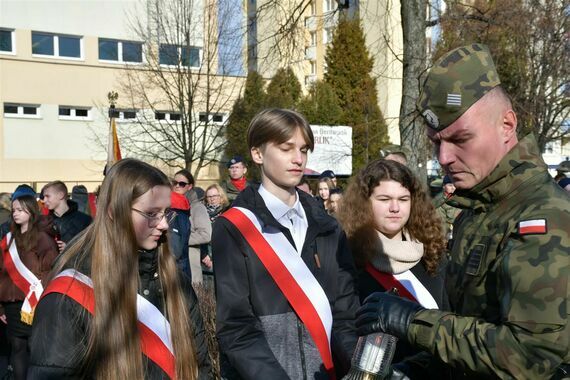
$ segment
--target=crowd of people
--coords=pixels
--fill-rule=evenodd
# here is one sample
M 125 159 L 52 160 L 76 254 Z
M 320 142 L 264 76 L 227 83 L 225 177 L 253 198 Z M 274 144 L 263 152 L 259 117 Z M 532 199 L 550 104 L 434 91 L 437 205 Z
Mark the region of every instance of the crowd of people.
M 564 164 L 556 181 L 549 175 L 532 135 L 517 139 L 517 118 L 485 45 L 473 44 L 452 50 L 433 66 L 424 82 L 417 109 L 428 125 L 427 134 L 446 173 L 441 194 L 432 199 L 427 186 L 408 167 L 406 148 L 390 145 L 343 185 L 331 170 L 323 171 L 317 180 L 308 180 L 304 175 L 308 154 L 316 146 L 311 128 L 304 116 L 291 109 L 267 109 L 254 116 L 246 135 L 252 163 L 260 168 L 260 182 L 248 180 L 246 158 L 236 155 L 227 161 L 228 179 L 201 189 L 190 171 L 182 169 L 169 178 L 157 168 L 133 158 L 122 159 L 108 169 L 95 198 L 80 186 L 70 192 L 62 181 L 49 182 L 38 195 L 29 185 L 19 185 L 12 194 L 0 194 L 0 373 L 8 367 L 14 379 L 209 379 L 213 374 L 205 327 L 194 285 L 214 282 L 216 307 L 216 335 L 223 379 L 340 379 L 351 370 L 351 359 L 359 336 L 381 332 L 399 338 L 389 377 L 395 379 L 452 379 L 475 378 L 562 379 L 570 377 L 568 306 L 570 267 L 570 197 Z

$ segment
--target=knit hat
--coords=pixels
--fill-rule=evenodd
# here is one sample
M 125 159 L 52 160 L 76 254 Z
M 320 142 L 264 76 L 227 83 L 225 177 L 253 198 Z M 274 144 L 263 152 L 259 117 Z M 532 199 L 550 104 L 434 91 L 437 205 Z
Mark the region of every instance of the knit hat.
M 13 201 L 19 198 L 20 197 L 27 195 L 32 195 L 30 196 L 36 197 L 37 195 L 34 189 L 30 186 L 26 184 L 21 184 L 16 188 L 11 197 L 11 201 Z

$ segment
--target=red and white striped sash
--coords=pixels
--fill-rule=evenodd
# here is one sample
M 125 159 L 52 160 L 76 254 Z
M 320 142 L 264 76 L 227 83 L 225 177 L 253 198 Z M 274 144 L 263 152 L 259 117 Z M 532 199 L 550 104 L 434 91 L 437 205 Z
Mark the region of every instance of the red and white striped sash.
M 367 263 L 365 269 L 384 289 L 389 290 L 395 287 L 398 291 L 399 295 L 412 301 L 420 304 L 427 309 L 439 309 L 437 303 L 431 294 L 414 274 L 409 270 L 399 274 L 395 275 L 383 272 L 375 268 L 369 263 Z
M 147 357 L 161 368 L 171 379 L 175 379 L 175 359 L 170 332 L 170 325 L 162 313 L 150 302 L 140 295 L 137 295 L 137 315 L 141 346 L 141 350 Z M 51 293 L 58 293 L 63 294 L 77 302 L 91 314 L 94 314 L 95 303 L 92 279 L 73 269 L 66 269 L 57 275 L 49 284 L 44 292 L 44 296 Z
M 40 280 L 21 260 L 17 249 L 15 240 L 12 240 L 12 234 L 8 233 L 0 243 L 3 255 L 3 259 L 4 265 L 9 276 L 15 285 L 26 295 L 21 310 L 21 321 L 31 325 L 35 308 L 43 292 L 43 287 Z M 8 246 L 11 240 L 10 246 Z
M 330 344 L 333 318 L 328 298 L 321 286 L 293 246 L 280 231 L 270 232 L 264 231 L 256 216 L 250 211 L 244 208 L 234 207 L 227 211 L 222 216 L 229 220 L 237 228 L 256 254 L 298 316 L 305 325 L 317 347 L 324 365 L 330 375 L 334 379 L 334 369 Z

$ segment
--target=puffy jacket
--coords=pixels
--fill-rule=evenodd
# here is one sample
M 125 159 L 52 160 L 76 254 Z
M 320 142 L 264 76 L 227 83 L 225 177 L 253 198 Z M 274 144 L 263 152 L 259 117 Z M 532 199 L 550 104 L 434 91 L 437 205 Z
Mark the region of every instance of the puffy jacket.
M 228 378 L 263 379 L 328 379 L 316 347 L 307 330 L 257 256 L 233 224 L 222 216 L 215 221 L 212 244 L 217 300 L 217 334 L 220 350 L 239 375 L 230 373 L 222 368 Z M 348 370 L 350 360 L 357 338 L 354 326 L 355 313 L 359 303 L 353 285 L 354 265 L 345 236 L 335 219 L 327 215 L 314 199 L 302 192 L 297 192 L 308 219 L 308 227 L 301 257 L 322 287 L 330 303 L 333 319 L 331 346 L 337 372 L 341 374 Z M 277 228 L 293 243 L 292 237 L 288 229 L 279 224 L 271 214 L 255 187 L 250 186 L 242 191 L 233 205 L 249 209 L 258 217 L 263 225 L 270 225 Z M 319 257 L 320 267 L 316 264 L 315 254 Z
M 88 332 L 88 322 L 91 318 L 79 304 L 64 295 L 56 293 L 52 293 L 45 296 L 38 305 L 35 314 L 32 334 L 30 342 L 31 352 L 28 379 L 84 379 L 78 372 L 82 355 L 86 348 Z M 210 379 L 211 367 L 208 355 L 204 325 L 200 312 L 197 299 L 188 277 L 180 273 L 181 286 L 186 296 L 194 332 L 194 339 L 199 367 L 199 379 Z M 156 251 L 140 251 L 139 266 L 140 285 L 139 294 L 144 297 L 162 311 L 164 310 L 162 302 L 163 296 L 158 274 L 158 265 Z M 146 367 L 145 374 L 145 379 L 168 379 L 167 375 L 156 364 L 144 357 Z M 88 269 L 84 266 L 80 271 L 88 275 Z
M 59 217 L 52 211 L 49 212 L 54 224 L 57 226 L 62 242 L 68 243 L 78 234 L 86 228 L 91 223 L 92 219 L 90 216 L 79 211 L 77 203 L 71 200 L 67 200 L 67 204 L 69 208 L 64 214 Z

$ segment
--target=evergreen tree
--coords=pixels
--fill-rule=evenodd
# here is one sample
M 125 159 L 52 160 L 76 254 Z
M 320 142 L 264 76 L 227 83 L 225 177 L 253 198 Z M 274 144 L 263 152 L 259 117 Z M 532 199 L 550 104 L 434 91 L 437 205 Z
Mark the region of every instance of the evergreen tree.
M 291 109 L 295 107 L 301 95 L 301 86 L 291 67 L 278 69 L 271 81 L 267 87 L 266 105 L 269 107 L 283 108 L 287 108 Z
M 328 68 L 325 80 L 335 92 L 343 112 L 341 124 L 352 126 L 353 130 L 353 173 L 378 156 L 379 149 L 388 142 L 387 129 L 382 113 L 378 105 L 378 98 L 376 90 L 376 81 L 371 75 L 373 67 L 373 60 L 366 47 L 364 34 L 358 18 L 348 19 L 342 15 L 338 25 L 334 33 L 332 42 L 327 49 L 325 58 Z
M 318 125 L 338 125 L 342 123 L 343 119 L 343 111 L 339 104 L 339 101 L 331 85 L 323 81 L 317 81 L 308 89 L 308 94 L 301 99 L 297 108 L 307 119 L 311 124 Z
M 226 139 L 227 143 L 225 147 L 224 157 L 227 160 L 236 155 L 240 155 L 246 160 L 248 168 L 248 173 L 247 177 L 251 179 L 259 179 L 259 172 L 255 165 L 251 162 L 250 153 L 247 144 L 247 129 L 254 116 L 266 106 L 266 94 L 264 90 L 264 81 L 261 75 L 254 71 L 250 71 L 247 77 L 243 96 L 236 100 L 229 118 L 226 130 Z

